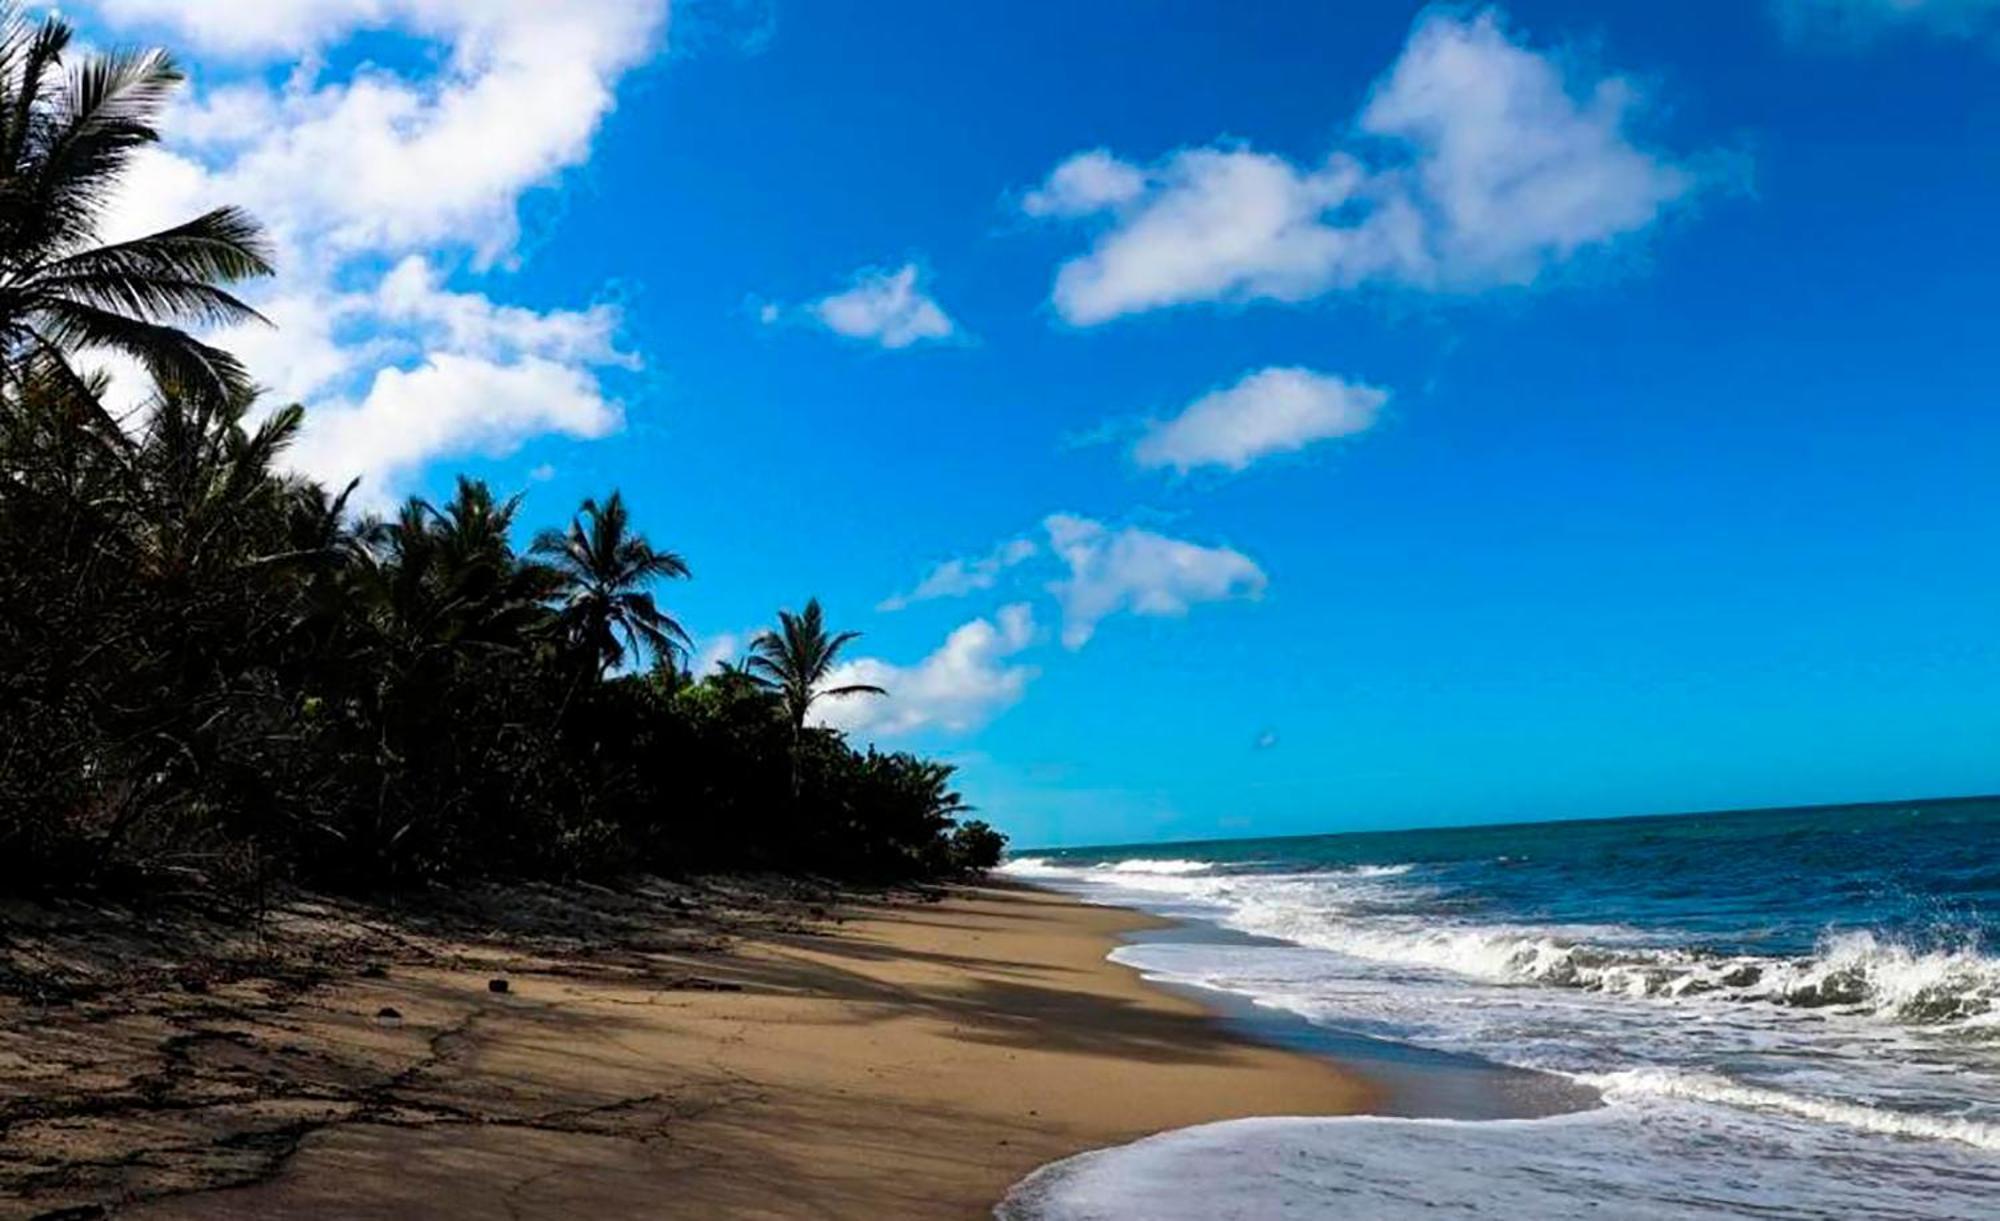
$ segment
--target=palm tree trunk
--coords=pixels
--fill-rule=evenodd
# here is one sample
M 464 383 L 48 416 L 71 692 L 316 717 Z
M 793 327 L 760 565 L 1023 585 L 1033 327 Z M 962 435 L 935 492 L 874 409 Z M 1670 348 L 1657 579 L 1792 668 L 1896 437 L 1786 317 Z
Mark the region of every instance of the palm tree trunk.
M 800 761 L 803 736 L 803 717 L 794 720 L 794 726 L 789 754 L 790 772 L 790 784 L 793 810 L 795 817 L 802 814 L 802 787 Z

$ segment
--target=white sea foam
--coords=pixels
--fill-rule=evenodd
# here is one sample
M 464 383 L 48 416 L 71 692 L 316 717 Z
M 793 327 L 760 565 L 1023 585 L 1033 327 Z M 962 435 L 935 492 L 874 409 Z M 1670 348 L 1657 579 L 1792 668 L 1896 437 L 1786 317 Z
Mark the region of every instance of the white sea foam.
M 995 1211 L 1002 1221 L 1238 1221 L 1286 1216 L 1378 1219 L 1480 1217 L 1662 1221 L 1671 1218 L 1969 1218 L 1987 1216 L 2000 1185 L 2000 1165 L 1973 1152 L 1940 1158 L 1926 1145 L 1922 1165 L 1906 1162 L 1909 1147 L 1886 1141 L 1862 1149 L 1826 1142 L 1748 1114 L 1672 1098 L 1641 1108 L 1622 1105 L 1550 1119 L 1483 1122 L 1367 1118 L 1242 1120 L 1175 1131 L 1047 1166 L 1019 1185 Z
M 1636 946 L 1643 934 L 1615 927 L 1544 929 L 1387 920 L 1361 921 L 1327 920 L 1325 913 L 1259 910 L 1254 904 L 1227 921 L 1233 926 L 1360 958 L 1449 970 L 1492 981 L 1571 987 L 1634 997 L 1702 997 L 1864 1013 L 1895 1022 L 1949 1024 L 1980 1018 L 2000 1007 L 2000 962 L 1971 948 L 1920 951 L 1861 932 L 1833 937 L 1812 956 L 1797 959 L 1707 955 L 1681 948 Z
M 1144 874 L 1173 876 L 1210 872 L 1215 866 L 1210 862 L 1180 859 L 1157 859 L 1135 858 L 1118 861 L 1099 867 L 1120 874 Z
M 1363 878 L 1392 877 L 1406 875 L 1416 867 L 1411 862 L 1382 865 L 1362 865 L 1335 872 L 1342 875 Z
M 1662 942 L 1658 935 L 1616 925 L 1539 926 L 1455 921 L 1428 910 L 1432 889 L 1411 881 L 1409 864 L 1377 865 L 1299 874 L 1222 874 L 1200 861 L 1135 859 L 1082 868 L 1026 857 L 1005 867 L 1016 876 L 1063 886 L 1102 901 L 1121 891 L 1125 901 L 1170 901 L 1176 914 L 1199 914 L 1232 929 L 1378 963 L 1454 972 L 1484 981 L 1575 988 L 1628 997 L 1750 1002 L 1868 1014 L 1891 1022 L 1992 1027 L 2000 1005 L 2000 961 L 1975 947 L 1919 950 L 1858 931 L 1831 936 L 1813 955 L 1801 958 L 1709 954 Z
M 1601 1089 L 1608 1101 L 1622 1101 L 1649 1098 L 1682 1099 L 1750 1110 L 1771 1112 L 1886 1136 L 1951 1141 L 1990 1151 L 2000 1151 L 2000 1124 L 1942 1115 L 1904 1111 L 1835 1099 L 1805 1096 L 1735 1081 L 1720 1074 L 1655 1068 L 1622 1070 L 1600 1074 L 1577 1074 L 1577 1079 Z
M 1472 1201 L 1487 1215 L 1553 1217 L 1813 1216 L 1964 1217 L 1989 1215 L 1982 1193 L 2000 1193 L 2000 961 L 1972 942 L 1949 948 L 1909 945 L 1865 931 L 1832 932 L 1809 954 L 1790 956 L 1704 953 L 1690 934 L 1606 924 L 1507 922 L 1474 918 L 1447 876 L 1409 864 L 1270 874 L 1236 865 L 1168 873 L 1049 862 L 1036 879 L 1097 901 L 1131 904 L 1254 934 L 1259 940 L 1153 939 L 1119 948 L 1112 956 L 1154 978 L 1230 991 L 1322 1024 L 1559 1074 L 1596 1087 L 1610 1105 L 1585 1117 L 1498 1124 L 1429 1125 L 1399 1120 L 1349 1120 L 1330 1130 L 1311 1127 L 1181 1132 L 1081 1160 L 1027 1183 L 1002 1216 L 1065 1218 L 1461 1215 Z

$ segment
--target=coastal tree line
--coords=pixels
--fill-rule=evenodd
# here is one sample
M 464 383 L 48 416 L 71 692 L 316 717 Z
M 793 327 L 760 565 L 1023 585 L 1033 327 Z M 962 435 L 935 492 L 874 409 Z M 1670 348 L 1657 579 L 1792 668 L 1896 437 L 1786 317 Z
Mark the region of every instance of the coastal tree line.
M 98 238 L 132 155 L 159 138 L 154 123 L 182 76 L 162 51 L 79 55 L 61 20 L 31 21 L 9 8 L 0 31 L 0 888 L 17 892 L 78 884 L 243 888 L 279 879 L 372 890 L 482 875 L 559 877 L 633 870 L 781 870 L 880 880 L 950 876 L 994 864 L 1002 838 L 967 814 L 946 763 L 856 747 L 809 717 L 817 700 L 880 698 L 876 687 L 827 685 L 850 634 L 830 630 L 816 601 L 782 617 L 739 664 L 692 676 L 688 635 L 659 599 L 690 567 L 638 530 L 616 490 L 518 548 L 520 500 L 463 477 L 445 500 L 410 499 L 388 516 L 352 512 L 353 486 L 331 489 L 287 469 L 283 458 L 305 422 L 300 406 L 265 407 L 239 361 L 194 333 L 257 317 L 232 287 L 273 271 L 260 226 L 230 207 L 133 241 Z M 114 410 L 92 358 L 112 352 L 145 369 L 151 392 L 137 410 Z

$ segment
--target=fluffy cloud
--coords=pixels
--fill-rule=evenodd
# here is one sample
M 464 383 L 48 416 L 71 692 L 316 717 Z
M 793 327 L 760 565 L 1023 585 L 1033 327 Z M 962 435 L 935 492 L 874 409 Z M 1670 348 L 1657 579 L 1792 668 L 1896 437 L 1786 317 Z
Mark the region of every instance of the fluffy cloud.
M 1895 30 L 1910 30 L 1948 37 L 1972 37 L 2000 32 L 2000 0 L 1773 0 L 1773 9 L 1785 31 L 1796 37 L 1827 35 L 1854 41 L 1866 40 Z
M 1061 641 L 1073 651 L 1087 643 L 1103 620 L 1119 613 L 1178 617 L 1199 603 L 1260 596 L 1268 580 L 1250 558 L 1226 547 L 1209 547 L 1136 528 L 1114 528 L 1068 513 L 1045 518 L 1050 553 L 1067 575 L 1047 584 L 1062 609 Z M 1016 659 L 1038 636 L 1030 605 L 1015 603 L 956 628 L 936 651 L 914 665 L 902 666 L 875 658 L 861 658 L 840 665 L 828 685 L 862 683 L 886 688 L 888 697 L 828 701 L 815 709 L 815 722 L 847 731 L 885 736 L 925 729 L 963 732 L 977 727 L 1020 700 L 1037 669 Z M 1026 538 L 1006 541 L 984 556 L 941 563 L 914 592 L 885 602 L 899 606 L 923 597 L 944 597 L 992 587 L 1001 571 L 1045 556 L 1040 544 Z
M 993 587 L 1003 571 L 1039 560 L 1055 578 L 1045 584 L 1063 611 L 1062 643 L 1073 650 L 1088 642 L 1102 621 L 1120 612 L 1156 616 L 1181 616 L 1197 603 L 1259 597 L 1268 582 L 1264 572 L 1248 556 L 1227 547 L 1209 547 L 1135 527 L 1114 528 L 1078 515 L 1057 512 L 1043 519 L 1047 548 L 1028 538 L 1008 539 L 981 556 L 949 560 L 935 567 L 913 591 L 887 599 L 879 608 L 894 610 L 920 600 L 961 595 Z
M 116 22 L 167 27 L 204 49 L 236 54 L 301 54 L 318 49 L 348 30 L 385 24 L 391 10 L 428 8 L 449 9 L 452 5 L 397 4 L 389 0 L 260 0 L 252 5 L 236 0 L 95 0 L 94 7 Z
M 1070 323 L 1091 326 L 1133 312 L 1208 301 L 1299 300 L 1371 284 L 1458 294 L 1529 283 L 1578 252 L 1645 229 L 1699 185 L 1691 168 L 1636 146 L 1626 132 L 1639 96 L 1622 77 L 1571 80 L 1557 59 L 1515 43 L 1491 12 L 1468 18 L 1439 13 L 1421 19 L 1399 59 L 1375 86 L 1354 127 L 1360 140 L 1401 154 L 1373 165 L 1358 152 L 1338 149 L 1311 166 L 1235 144 L 1183 149 L 1148 167 L 1127 163 L 1100 148 L 1065 160 L 1022 204 L 1031 215 L 1094 222 L 1099 231 L 1091 249 L 1061 266 L 1052 297 Z
M 1061 640 L 1071 650 L 1086 644 L 1102 620 L 1120 611 L 1149 616 L 1180 616 L 1199 603 L 1260 597 L 1268 582 L 1265 573 L 1250 557 L 1227 547 L 1208 547 L 1133 527 L 1111 529 L 1099 522 L 1068 514 L 1054 514 L 1044 521 L 1053 551 L 1067 567 L 1069 576 L 1050 585 L 1065 612 Z
M 1184 473 L 1198 466 L 1213 465 L 1239 471 L 1264 455 L 1298 450 L 1318 440 L 1359 433 L 1373 426 L 1388 392 L 1303 368 L 1273 367 L 1248 374 L 1232 386 L 1203 395 L 1170 420 L 1154 422 L 1133 448 L 1133 459 L 1144 467 L 1171 467 Z
M 229 0 L 98 0 L 102 14 L 207 50 L 290 59 L 310 55 L 357 31 L 395 29 L 449 49 L 438 74 L 418 80 L 366 65 L 338 81 L 321 81 L 308 65 L 275 87 L 256 75 L 221 86 L 188 103 L 167 129 L 179 155 L 205 172 L 205 191 L 252 209 L 283 236 L 311 241 L 312 252 L 334 256 L 359 250 L 399 252 L 435 244 L 469 245 L 489 260 L 509 250 L 518 236 L 517 205 L 522 192 L 585 160 L 595 131 L 613 106 L 615 80 L 650 53 L 665 19 L 664 0 L 576 0 L 560 5 L 510 4 L 484 0 L 309 0 L 248 5 Z
M 571 364 L 636 368 L 637 358 L 616 348 L 615 339 L 621 320 L 616 308 L 601 303 L 583 310 L 536 311 L 494 302 L 482 294 L 446 290 L 432 262 L 414 254 L 399 262 L 382 280 L 360 310 L 381 321 L 403 324 L 427 343 L 469 353 L 499 357 L 534 355 Z
M 276 400 L 309 402 L 308 425 L 290 459 L 296 468 L 334 485 L 362 477 L 358 504 L 379 509 L 391 500 L 393 491 L 431 460 L 475 453 L 504 456 L 543 432 L 585 439 L 601 438 L 622 426 L 622 408 L 603 390 L 599 370 L 637 368 L 637 358 L 615 346 L 621 315 L 610 306 L 540 312 L 494 302 L 482 294 L 447 290 L 429 260 L 412 254 L 394 266 L 367 292 L 343 292 L 327 287 L 289 291 L 263 304 L 276 327 L 243 326 L 217 338 L 259 374 Z M 371 370 L 372 376 L 355 385 L 356 374 Z
M 913 603 L 941 598 L 956 597 L 993 587 L 1002 572 L 1037 556 L 1039 548 L 1032 539 L 1018 538 L 1003 542 L 984 555 L 970 558 L 955 558 L 939 563 L 908 593 L 894 595 L 878 605 L 879 610 L 892 611 L 901 609 Z
M 313 473 L 339 479 L 347 464 L 362 463 L 374 500 L 436 456 L 511 449 L 541 430 L 596 437 L 616 427 L 622 413 L 598 386 L 601 371 L 635 364 L 614 348 L 615 309 L 533 310 L 446 288 L 438 268 L 469 260 L 482 271 L 517 257 L 522 196 L 584 161 L 622 75 L 655 50 L 666 21 L 666 0 L 578 0 L 558 5 L 452 0 L 93 0 L 90 11 L 119 38 L 155 37 L 195 56 L 208 87 L 183 101 L 164 125 L 169 144 L 142 156 L 109 224 L 114 238 L 157 229 L 222 202 L 244 205 L 268 225 L 279 254 L 280 278 L 254 290 L 256 304 L 278 326 L 241 329 L 215 338 L 236 351 L 276 399 L 306 401 L 310 416 L 296 460 Z M 434 69 L 407 74 L 366 63 L 334 79 L 323 74 L 324 53 L 361 32 L 397 32 L 438 48 Z M 525 406 L 522 395 L 547 391 L 556 397 L 539 411 Z M 285 78 L 270 69 L 288 60 L 300 65 Z M 483 405 L 465 397 L 473 389 L 495 395 Z M 443 405 L 420 400 L 418 392 L 446 395 Z
M 956 330 L 955 324 L 936 302 L 919 285 L 919 270 L 913 262 L 893 271 L 871 268 L 856 274 L 848 290 L 822 298 L 806 308 L 826 328 L 843 336 L 871 341 L 889 349 L 901 349 L 922 341 L 949 338 Z
M 873 658 L 862 658 L 840 665 L 828 681 L 829 685 L 861 683 L 883 687 L 889 695 L 824 701 L 815 707 L 815 722 L 850 732 L 886 736 L 926 729 L 963 732 L 976 728 L 1020 700 L 1036 669 L 1010 660 L 1035 640 L 1035 626 L 1030 608 L 1024 603 L 1002 607 L 992 619 L 978 618 L 955 629 L 938 649 L 913 666 L 899 666 Z
M 606 402 L 588 373 L 536 356 L 505 364 L 455 353 L 436 352 L 415 369 L 382 368 L 360 402 L 321 402 L 312 427 L 304 432 L 292 460 L 301 468 L 335 484 L 366 473 L 364 504 L 380 508 L 385 501 L 381 489 L 396 485 L 424 463 L 439 457 L 477 453 L 492 456 L 511 455 L 529 438 L 553 432 L 586 440 L 607 436 L 623 424 L 619 406 Z
M 1042 186 L 1028 193 L 1022 200 L 1023 210 L 1032 217 L 1077 217 L 1128 203 L 1146 192 L 1147 178 L 1143 172 L 1121 161 L 1103 148 L 1073 156 L 1057 167 Z

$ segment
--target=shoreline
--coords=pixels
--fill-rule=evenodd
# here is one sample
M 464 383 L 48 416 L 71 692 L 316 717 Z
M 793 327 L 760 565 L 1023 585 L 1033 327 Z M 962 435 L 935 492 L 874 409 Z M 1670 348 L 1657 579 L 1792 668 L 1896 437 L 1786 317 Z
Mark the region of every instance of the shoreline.
M 88 1099 L 8 1127 L 9 1155 L 42 1165 L 22 1216 L 81 1203 L 111 1203 L 114 1216 L 139 1218 L 596 1216 L 985 1218 L 1014 1184 L 1048 1162 L 1180 1127 L 1252 1115 L 1346 1115 L 1375 1109 L 1384 1092 L 1364 1074 L 1322 1056 L 1280 1046 L 1106 957 L 1125 937 L 1169 922 L 1038 888 L 1004 882 L 954 889 L 938 902 L 847 901 L 734 932 L 727 949 L 692 938 L 597 941 L 585 936 L 523 954 L 520 937 L 457 945 L 373 976 L 348 973 L 275 1004 L 239 1005 L 226 989 L 172 1000 L 177 1017 L 145 997 L 117 1020 L 175 1060 L 174 1096 L 107 1112 Z M 18 1038 L 0 1049 L 28 1055 L 80 1032 L 52 1029 L 48 1045 L 19 1007 L 0 1012 Z M 125 1169 L 68 1191 L 49 1172 L 64 1161 Z
M 1262 1004 L 1252 996 L 1218 987 L 1141 974 L 1150 987 L 1192 1000 L 1230 1030 L 1258 1042 L 1331 1061 L 1369 1080 L 1377 1089 L 1367 1114 L 1375 1117 L 1473 1121 L 1541 1118 L 1592 1110 L 1604 1105 L 1601 1091 L 1555 1074 L 1510 1065 L 1467 1053 L 1437 1050 L 1412 1043 L 1320 1025 L 1296 1014 Z M 1200 920 L 1156 916 L 1136 908 L 1119 908 L 1144 914 L 1156 924 L 1123 934 L 1120 945 L 1197 942 L 1291 948 L 1288 943 L 1228 929 Z

